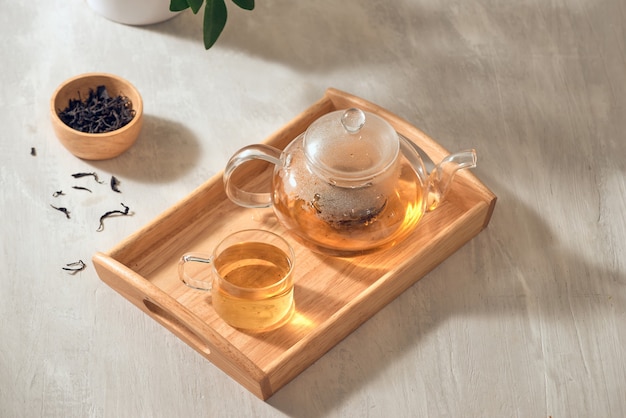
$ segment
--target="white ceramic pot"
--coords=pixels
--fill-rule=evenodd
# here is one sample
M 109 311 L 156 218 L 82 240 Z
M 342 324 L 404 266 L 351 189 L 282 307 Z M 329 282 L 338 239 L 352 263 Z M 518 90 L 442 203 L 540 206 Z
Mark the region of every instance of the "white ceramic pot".
M 162 22 L 176 16 L 179 12 L 171 12 L 169 9 L 170 0 L 86 0 L 87 4 L 95 11 L 110 20 L 121 23 L 131 25 L 147 25 Z

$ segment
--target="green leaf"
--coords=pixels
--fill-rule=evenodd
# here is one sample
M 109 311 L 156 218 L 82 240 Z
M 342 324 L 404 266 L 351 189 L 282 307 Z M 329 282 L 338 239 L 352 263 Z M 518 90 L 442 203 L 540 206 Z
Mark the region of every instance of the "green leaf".
M 204 28 L 204 45 L 207 50 L 212 47 L 219 37 L 226 24 L 227 18 L 227 9 L 224 0 L 207 0 L 204 15 L 203 30 Z
M 186 0 L 189 5 L 191 8 L 194 14 L 197 14 L 201 7 L 204 1 L 205 0 Z M 208 1 L 210 0 L 206 0 Z
M 253 10 L 255 6 L 255 4 L 254 0 L 232 0 L 236 5 L 243 9 L 248 10 Z
M 175 12 L 182 11 L 190 7 L 187 1 L 188 0 L 170 0 L 170 4 L 169 9 L 170 11 Z

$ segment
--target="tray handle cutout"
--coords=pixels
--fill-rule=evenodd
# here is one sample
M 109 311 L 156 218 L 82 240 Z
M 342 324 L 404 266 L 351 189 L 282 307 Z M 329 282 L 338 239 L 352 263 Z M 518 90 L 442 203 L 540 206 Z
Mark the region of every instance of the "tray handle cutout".
M 175 316 L 148 298 L 144 298 L 143 303 L 146 308 L 154 319 L 188 342 L 192 346 L 206 356 L 210 356 L 211 352 L 211 347 L 204 340 L 204 339 L 195 333 L 180 320 Z
M 92 258 L 98 274 L 103 281 L 153 319 L 168 329 L 200 354 L 233 378 L 261 399 L 265 399 L 273 393 L 267 374 L 243 354 L 226 339 L 220 335 L 207 324 L 174 299 L 159 288 L 123 264 L 106 254 L 98 252 Z

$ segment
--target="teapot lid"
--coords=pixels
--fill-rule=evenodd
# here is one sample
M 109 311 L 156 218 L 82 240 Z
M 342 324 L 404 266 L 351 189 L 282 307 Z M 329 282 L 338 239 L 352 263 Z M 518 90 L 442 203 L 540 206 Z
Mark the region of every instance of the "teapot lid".
M 388 169 L 395 161 L 399 152 L 399 141 L 395 129 L 384 119 L 372 113 L 355 108 L 331 112 L 321 117 L 311 124 L 304 135 L 303 143 L 305 155 L 313 171 L 335 183 L 346 183 L 350 184 L 361 183 L 369 180 Z

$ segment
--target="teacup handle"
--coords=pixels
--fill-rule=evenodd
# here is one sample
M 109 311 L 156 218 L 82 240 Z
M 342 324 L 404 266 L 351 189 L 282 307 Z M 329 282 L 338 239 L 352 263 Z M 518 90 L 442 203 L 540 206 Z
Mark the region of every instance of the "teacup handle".
M 228 162 L 224 170 L 223 179 L 226 193 L 230 200 L 241 206 L 251 208 L 259 208 L 270 207 L 272 204 L 272 194 L 268 192 L 264 193 L 246 191 L 238 187 L 231 181 L 231 177 L 235 170 L 246 162 L 253 160 L 263 160 L 278 166 L 281 165 L 280 155 L 282 151 L 271 146 L 263 144 L 257 144 L 244 147 L 234 154 Z
M 195 262 L 208 264 L 212 264 L 212 258 L 204 253 L 186 253 L 180 258 L 178 265 L 178 272 L 179 278 L 185 285 L 198 290 L 211 291 L 212 287 L 212 274 L 208 273 L 208 280 L 202 280 L 192 276 L 186 271 L 186 263 Z

